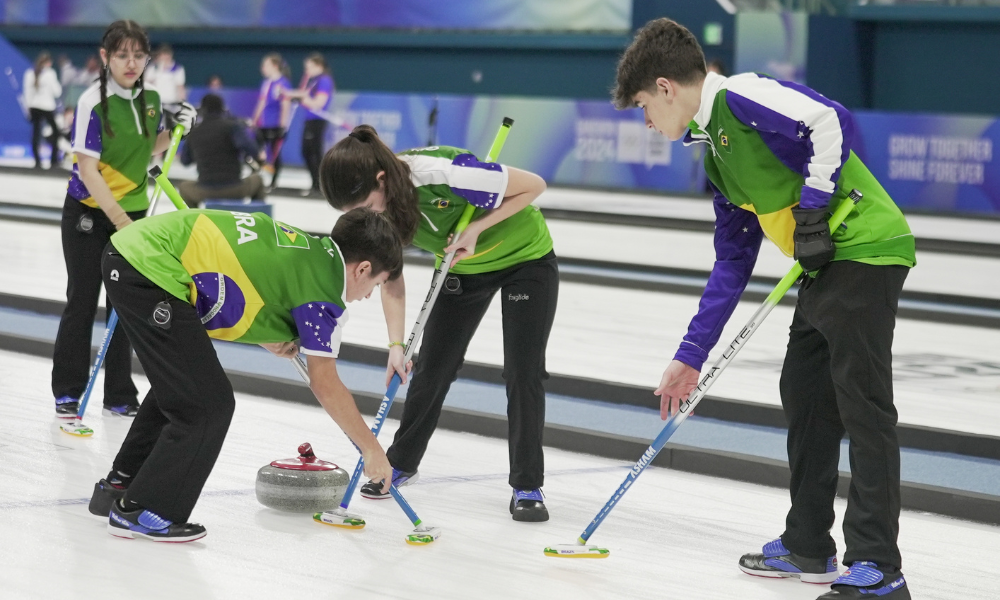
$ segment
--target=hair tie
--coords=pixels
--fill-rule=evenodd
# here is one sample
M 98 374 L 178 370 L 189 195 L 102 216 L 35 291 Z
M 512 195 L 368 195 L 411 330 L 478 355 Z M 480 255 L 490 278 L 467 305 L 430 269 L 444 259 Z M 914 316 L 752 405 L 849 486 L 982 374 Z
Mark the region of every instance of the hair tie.
M 363 142 L 364 141 L 360 135 L 354 130 L 352 130 L 348 135 L 353 138 Z

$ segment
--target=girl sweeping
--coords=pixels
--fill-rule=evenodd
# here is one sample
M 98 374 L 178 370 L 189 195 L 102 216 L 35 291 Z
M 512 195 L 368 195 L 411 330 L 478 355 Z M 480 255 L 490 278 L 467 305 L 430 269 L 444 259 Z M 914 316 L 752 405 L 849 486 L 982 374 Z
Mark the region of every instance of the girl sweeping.
M 387 455 L 394 469 L 394 483 L 399 486 L 416 480 L 418 467 L 437 423 L 446 394 L 460 367 L 470 341 L 496 293 L 500 292 L 503 312 L 504 364 L 508 401 L 511 513 L 517 521 L 544 521 L 549 519 L 541 489 L 544 475 L 543 454 L 545 351 L 557 304 L 558 266 L 545 220 L 532 202 L 546 189 L 545 181 L 535 174 L 496 163 L 483 163 L 467 150 L 442 145 L 393 154 L 369 125 L 360 125 L 326 154 L 321 169 L 322 190 L 332 206 L 345 211 L 362 205 L 384 213 L 395 226 L 404 244 L 410 243 L 439 257 L 456 249 L 456 262 L 428 319 L 420 353 L 407 394 L 402 422 Z M 406 381 L 406 367 L 403 363 L 405 285 L 402 277 L 382 287 L 382 298 L 390 341 L 387 380 L 396 372 Z M 477 207 L 475 218 L 456 241 L 448 238 L 467 204 Z M 387 498 L 375 482 L 362 487 L 362 494 L 369 498 Z
M 76 417 L 79 399 L 88 381 L 92 332 L 102 280 L 100 267 L 102 251 L 113 233 L 143 217 L 148 205 L 146 169 L 152 155 L 163 152 L 170 144 L 170 135 L 163 127 L 159 94 L 143 85 L 143 74 L 149 59 L 150 45 L 145 31 L 132 20 L 119 20 L 109 26 L 101 40 L 100 55 L 103 66 L 99 80 L 82 94 L 77 104 L 71 141 L 74 163 L 61 219 L 62 241 L 68 279 L 66 304 L 57 333 L 53 358 L 52 385 L 57 416 L 67 418 Z M 131 379 L 131 349 L 124 334 L 113 338 L 107 353 L 104 404 L 104 414 L 133 417 L 138 411 L 137 391 Z M 183 103 L 176 120 L 189 131 L 195 115 L 193 106 Z

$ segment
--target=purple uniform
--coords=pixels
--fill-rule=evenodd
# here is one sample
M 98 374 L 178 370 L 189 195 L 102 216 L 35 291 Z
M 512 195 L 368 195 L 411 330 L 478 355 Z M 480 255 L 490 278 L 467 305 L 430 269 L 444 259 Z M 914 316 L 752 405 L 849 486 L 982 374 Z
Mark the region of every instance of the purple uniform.
M 273 128 L 282 127 L 281 116 L 282 92 L 292 88 L 289 80 L 282 75 L 279 79 L 265 79 L 261 86 L 259 94 L 259 98 L 264 100 L 264 106 L 256 124 L 260 128 Z
M 308 79 L 305 88 L 309 97 L 314 98 L 321 93 L 325 92 L 328 96 L 325 104 L 318 110 L 322 113 L 328 111 L 333 99 L 333 95 L 335 90 L 332 78 L 328 74 L 325 73 Z M 316 113 L 310 110 L 306 109 L 306 120 L 327 119 L 324 115 Z

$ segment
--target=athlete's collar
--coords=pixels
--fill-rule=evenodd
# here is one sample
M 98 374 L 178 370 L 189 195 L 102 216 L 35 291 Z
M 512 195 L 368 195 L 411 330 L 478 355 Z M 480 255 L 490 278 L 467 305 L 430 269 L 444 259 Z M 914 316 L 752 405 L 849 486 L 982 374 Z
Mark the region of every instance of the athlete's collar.
M 141 90 L 141 86 L 137 84 L 131 89 L 127 89 L 121 86 L 115 81 L 113 77 L 109 76 L 108 78 L 107 87 L 108 92 L 127 100 L 132 100 L 136 98 Z
M 707 131 L 707 127 L 710 120 L 716 97 L 719 91 L 727 86 L 728 78 L 709 71 L 705 77 L 702 88 L 700 107 L 693 120 L 698 129 L 702 131 Z

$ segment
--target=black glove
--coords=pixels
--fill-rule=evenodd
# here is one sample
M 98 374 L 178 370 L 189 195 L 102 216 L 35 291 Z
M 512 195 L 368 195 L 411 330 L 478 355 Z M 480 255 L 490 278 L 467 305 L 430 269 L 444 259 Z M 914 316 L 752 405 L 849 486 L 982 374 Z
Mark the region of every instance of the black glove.
M 793 236 L 794 246 L 794 257 L 806 272 L 810 272 L 820 269 L 833 259 L 835 252 L 827 219 L 827 208 L 811 209 L 793 208 L 792 211 L 796 224 Z

